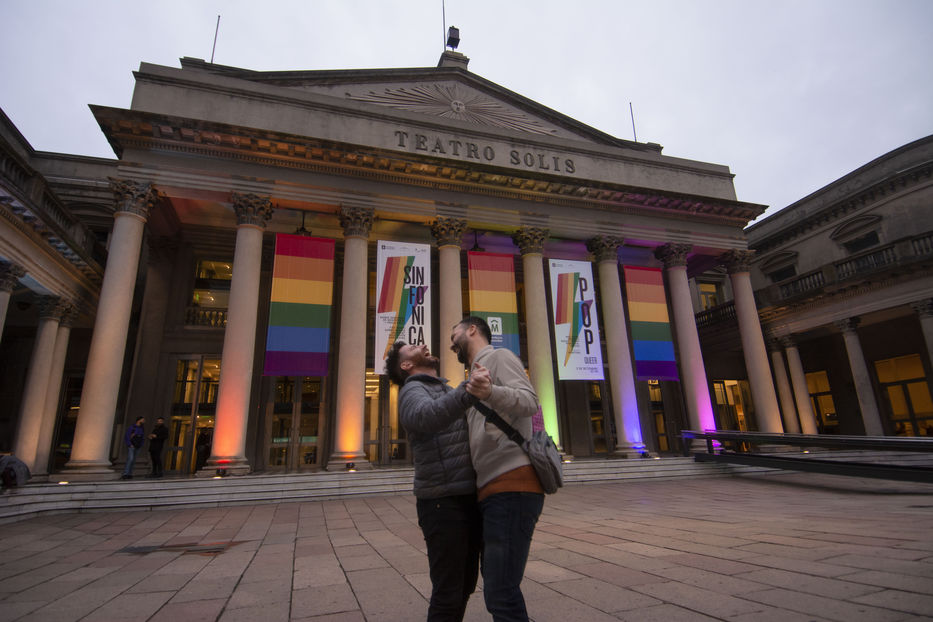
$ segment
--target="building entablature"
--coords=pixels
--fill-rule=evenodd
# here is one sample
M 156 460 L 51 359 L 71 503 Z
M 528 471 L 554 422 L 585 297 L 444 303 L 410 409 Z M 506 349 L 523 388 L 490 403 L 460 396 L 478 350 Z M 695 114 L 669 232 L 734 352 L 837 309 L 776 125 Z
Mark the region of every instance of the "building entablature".
M 521 177 L 531 174 L 558 175 L 570 178 L 735 202 L 735 192 L 729 167 L 663 156 L 657 148 L 612 138 L 576 122 L 574 134 L 557 135 L 532 130 L 552 128 L 558 134 L 570 122 L 557 123 L 567 117 L 530 108 L 526 100 L 501 88 L 493 94 L 488 83 L 465 71 L 445 69 L 424 70 L 418 82 L 388 82 L 398 76 L 383 73 L 378 88 L 363 80 L 357 87 L 345 82 L 334 92 L 307 91 L 308 87 L 280 86 L 203 70 L 180 69 L 144 64 L 137 73 L 132 109 L 184 119 L 204 119 L 207 110 L 214 123 L 277 135 L 313 137 L 322 141 L 371 146 L 375 150 L 432 158 L 451 167 L 491 166 Z M 750 211 L 760 213 L 760 205 Z

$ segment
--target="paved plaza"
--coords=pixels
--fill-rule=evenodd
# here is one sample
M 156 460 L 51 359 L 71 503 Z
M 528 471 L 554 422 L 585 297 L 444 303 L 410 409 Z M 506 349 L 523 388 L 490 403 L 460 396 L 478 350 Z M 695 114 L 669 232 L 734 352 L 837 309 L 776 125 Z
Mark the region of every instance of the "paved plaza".
M 536 532 L 523 586 L 531 617 L 538 622 L 723 620 L 748 622 L 933 620 L 933 486 L 800 473 L 736 477 L 649 481 L 568 487 L 548 498 Z M 429 589 L 426 557 L 411 495 L 182 510 L 49 515 L 0 526 L 0 621 L 25 620 L 40 622 L 143 620 L 172 622 L 205 621 L 416 621 L 425 619 Z M 489 620 L 479 591 L 470 600 L 466 620 Z

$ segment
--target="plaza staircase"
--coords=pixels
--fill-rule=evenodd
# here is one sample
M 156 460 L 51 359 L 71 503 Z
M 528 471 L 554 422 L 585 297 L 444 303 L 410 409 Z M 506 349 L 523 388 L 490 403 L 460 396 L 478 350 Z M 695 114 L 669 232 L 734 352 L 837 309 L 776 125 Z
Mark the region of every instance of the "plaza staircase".
M 20 520 L 41 514 L 75 512 L 120 511 L 197 508 L 268 503 L 316 501 L 378 495 L 412 494 L 413 467 L 399 468 L 383 468 L 354 472 L 315 472 L 280 474 L 261 473 L 235 477 L 144 479 L 59 483 L 62 475 L 53 475 L 47 483 L 32 483 L 5 491 L 0 497 L 0 523 Z M 690 457 L 665 457 L 628 460 L 600 459 L 578 460 L 564 464 L 565 486 L 654 479 L 678 479 L 698 477 L 720 477 L 743 473 L 771 471 L 763 468 L 697 463 Z

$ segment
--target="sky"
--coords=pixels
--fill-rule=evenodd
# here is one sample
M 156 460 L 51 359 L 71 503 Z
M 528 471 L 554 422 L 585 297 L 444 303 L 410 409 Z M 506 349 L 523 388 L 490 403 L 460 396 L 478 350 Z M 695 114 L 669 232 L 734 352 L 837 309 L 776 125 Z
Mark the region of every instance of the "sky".
M 469 71 L 615 137 L 662 144 L 666 155 L 727 165 L 733 171 L 738 200 L 770 206 L 765 216 L 800 199 L 887 152 L 933 133 L 933 0 L 921 0 L 223 0 L 0 0 L 0 106 L 36 150 L 115 158 L 87 105 L 92 104 L 129 108 L 134 84 L 132 73 L 143 62 L 179 67 L 178 58 L 189 56 L 247 69 L 272 71 L 436 66 L 446 38 L 445 23 L 460 28 L 460 52 L 470 57 Z M 213 47 L 218 14 L 220 31 Z

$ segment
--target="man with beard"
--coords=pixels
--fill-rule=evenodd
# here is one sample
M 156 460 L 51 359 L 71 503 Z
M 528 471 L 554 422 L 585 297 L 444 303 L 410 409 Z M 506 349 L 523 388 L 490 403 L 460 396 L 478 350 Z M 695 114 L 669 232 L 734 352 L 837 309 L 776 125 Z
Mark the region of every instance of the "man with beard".
M 481 393 L 489 383 L 489 375 L 482 371 L 453 390 L 439 374 L 439 360 L 431 355 L 427 346 L 416 346 L 400 341 L 392 345 L 386 358 L 385 369 L 391 380 L 401 387 L 398 397 L 399 420 L 406 431 L 412 448 L 415 468 L 414 489 L 418 518 L 427 546 L 432 592 L 427 618 L 429 622 L 462 620 L 468 600 L 476 586 L 481 544 L 481 524 L 476 497 L 476 476 L 471 463 L 465 411 L 476 401 L 466 390 L 468 384 Z
M 477 496 L 482 517 L 484 597 L 487 609 L 496 621 L 528 620 L 525 602 L 520 588 L 535 526 L 543 508 L 544 492 L 525 451 L 475 408 L 469 408 L 467 415 L 472 463 L 477 475 Z M 471 376 L 488 372 L 492 383 L 469 383 L 464 389 L 497 413 L 526 439 L 532 436 L 532 418 L 538 409 L 538 400 L 521 361 L 507 348 L 495 349 L 490 345 L 491 337 L 490 330 L 484 319 L 470 315 L 452 328 L 451 349 L 462 363 L 471 369 Z

